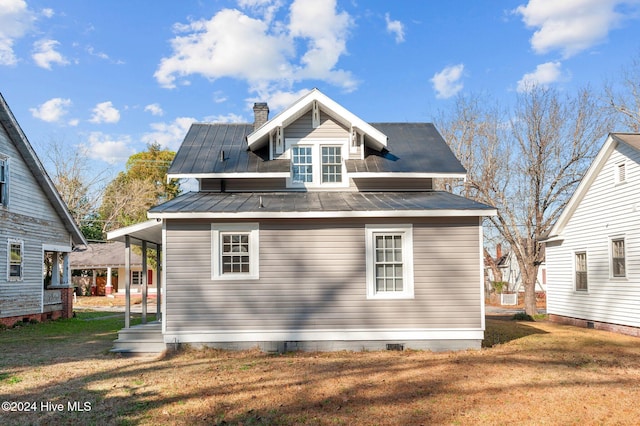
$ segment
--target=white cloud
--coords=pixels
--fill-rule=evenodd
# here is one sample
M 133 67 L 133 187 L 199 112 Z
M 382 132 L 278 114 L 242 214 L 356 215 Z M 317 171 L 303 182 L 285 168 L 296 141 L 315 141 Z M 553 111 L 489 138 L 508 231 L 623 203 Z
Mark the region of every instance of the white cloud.
M 88 139 L 88 144 L 81 145 L 86 151 L 90 158 L 104 161 L 110 164 L 125 163 L 131 155 L 135 153 L 134 149 L 130 147 L 131 143 L 131 137 L 127 135 L 122 135 L 117 137 L 105 134 L 101 132 L 90 132 Z
M 637 3 L 637 0 L 566 0 L 558 1 L 536 0 L 529 0 L 528 4 L 519 6 L 514 12 L 522 16 L 523 22 L 530 28 L 537 28 L 530 41 L 533 49 L 536 53 L 542 54 L 555 50 L 559 50 L 565 58 L 572 56 L 584 50 L 605 40 L 610 30 L 618 26 L 624 16 L 616 11 L 616 7 L 626 4 Z
M 34 108 L 30 108 L 33 117 L 37 118 L 46 122 L 52 122 L 50 123 L 59 122 L 68 113 L 68 109 L 72 103 L 70 99 L 57 98 L 53 98 Z
M 69 64 L 69 61 L 65 59 L 61 53 L 55 50 L 60 43 L 58 41 L 49 39 L 44 39 L 34 42 L 34 53 L 32 54 L 32 58 L 39 67 L 51 70 L 51 64 L 65 65 Z
M 535 86 L 542 86 L 546 87 L 552 83 L 559 81 L 562 77 L 561 62 L 546 62 L 548 63 L 541 64 L 537 66 L 535 71 L 525 74 L 519 82 L 518 80 L 517 92 L 526 92 Z
M 55 15 L 55 11 L 53 9 L 49 8 L 43 8 L 41 12 L 42 15 L 47 18 L 51 18 Z
M 282 1 L 241 0 L 240 5 L 246 8 L 244 12 L 234 9 L 223 9 L 210 19 L 194 21 L 187 24 L 176 24 L 174 28 L 179 34 L 171 40 L 173 54 L 162 59 L 154 75 L 160 86 L 173 89 L 178 84 L 189 84 L 187 77 L 196 75 L 211 79 L 229 77 L 246 81 L 252 92 L 260 92 L 267 88 L 274 90 L 288 90 L 294 82 L 304 79 L 316 79 L 331 83 L 346 90 L 352 90 L 358 85 L 349 72 L 335 68 L 338 61 L 346 52 L 346 43 L 352 19 L 346 12 L 337 12 L 335 1 L 295 0 L 289 10 L 289 22 L 274 20 L 275 12 L 282 5 Z M 295 48 L 304 47 L 299 54 Z
M 389 13 L 385 13 L 386 28 L 387 32 L 395 35 L 395 39 L 396 43 L 401 43 L 405 41 L 404 36 L 404 27 L 403 23 L 397 20 L 391 20 Z
M 0 65 L 16 65 L 18 60 L 13 50 L 14 41 L 24 36 L 30 30 L 35 19 L 34 13 L 27 8 L 26 0 L 2 0 L 0 8 Z
M 204 122 L 217 123 L 246 123 L 247 121 L 245 118 L 237 114 L 229 113 L 230 114 L 222 115 L 208 116 L 204 118 Z
M 144 111 L 146 112 L 150 112 L 152 115 L 157 116 L 161 116 L 165 113 L 161 107 L 158 103 L 154 103 L 146 106 L 145 105 Z
M 436 98 L 441 99 L 446 99 L 454 96 L 463 89 L 463 83 L 460 81 L 463 76 L 464 66 L 463 64 L 459 64 L 452 66 L 448 66 L 433 76 L 430 81 L 431 81 L 436 92 Z
M 153 123 L 149 126 L 154 130 L 145 134 L 141 138 L 146 144 L 153 143 L 158 143 L 162 146 L 174 151 L 178 149 L 190 127 L 192 123 L 196 122 L 196 119 L 189 117 L 179 117 L 170 123 Z
M 103 123 L 117 123 L 120 119 L 120 113 L 113 105 L 111 101 L 108 101 L 97 104 L 93 111 L 93 115 L 89 121 L 96 124 Z
M 283 109 L 291 105 L 309 92 L 311 90 L 306 88 L 295 92 L 287 91 L 281 91 L 271 88 L 264 89 L 264 96 L 247 99 L 252 109 L 254 102 L 267 102 L 270 110 L 270 116 L 273 116 Z

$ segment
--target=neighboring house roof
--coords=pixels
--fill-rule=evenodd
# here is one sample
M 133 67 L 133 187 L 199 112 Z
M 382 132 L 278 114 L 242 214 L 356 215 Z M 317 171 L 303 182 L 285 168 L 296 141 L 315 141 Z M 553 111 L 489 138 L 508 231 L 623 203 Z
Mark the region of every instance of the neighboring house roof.
M 19 125 L 1 93 L 0 96 L 0 123 L 6 131 L 9 137 L 21 155 L 24 161 L 29 168 L 63 223 L 66 229 L 71 235 L 72 241 L 74 245 L 86 245 L 87 242 L 64 202 L 58 192 L 32 147 Z
M 447 192 L 433 191 L 431 192 L 287 192 L 265 193 L 236 193 L 190 192 L 149 210 L 148 217 L 155 218 L 185 217 L 194 218 L 297 218 L 350 217 L 421 216 L 483 216 L 495 214 L 495 208 Z
M 268 160 L 268 147 L 254 152 L 247 149 L 246 136 L 252 132 L 253 124 L 210 124 L 196 123 L 191 126 L 168 171 L 169 178 L 189 177 L 193 178 L 258 177 L 288 177 L 290 173 L 290 160 Z M 383 151 L 367 150 L 367 157 L 362 160 L 345 160 L 347 170 L 354 178 L 365 177 L 367 173 L 374 173 L 382 178 L 384 173 L 405 174 L 409 177 L 464 177 L 466 172 L 433 124 L 429 123 L 372 123 L 371 125 L 388 135 L 387 147 Z
M 567 224 L 594 181 L 615 149 L 620 144 L 625 144 L 636 150 L 640 151 L 640 134 L 636 133 L 610 133 L 605 142 L 579 184 L 557 221 L 544 238 L 543 242 L 548 242 L 563 239 L 562 234 Z
M 89 244 L 83 249 L 73 251 L 70 255 L 70 265 L 71 269 L 101 269 L 110 267 L 116 268 L 125 266 L 125 244 L 121 242 L 109 242 L 111 243 Z M 131 252 L 131 266 L 142 266 L 142 259 L 140 254 Z

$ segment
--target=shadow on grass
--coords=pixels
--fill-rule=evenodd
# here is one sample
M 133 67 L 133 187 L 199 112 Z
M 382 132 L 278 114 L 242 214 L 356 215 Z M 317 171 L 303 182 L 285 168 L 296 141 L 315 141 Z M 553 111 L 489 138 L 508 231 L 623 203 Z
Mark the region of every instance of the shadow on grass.
M 513 316 L 486 316 L 486 322 L 485 337 L 482 343 L 482 348 L 490 348 L 496 345 L 505 343 L 531 335 L 538 334 L 547 334 L 547 332 L 524 322 L 512 320 Z

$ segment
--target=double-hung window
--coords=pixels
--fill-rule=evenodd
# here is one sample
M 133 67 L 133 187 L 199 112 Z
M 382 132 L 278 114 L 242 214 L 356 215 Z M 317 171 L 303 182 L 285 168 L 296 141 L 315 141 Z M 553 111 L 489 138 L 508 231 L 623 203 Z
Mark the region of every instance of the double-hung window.
M 588 291 L 587 265 L 587 253 L 583 251 L 575 253 L 575 291 Z
M 365 230 L 366 238 L 366 264 L 367 298 L 373 299 L 378 298 L 382 299 L 389 298 L 414 298 L 413 271 L 413 256 L 412 225 L 387 226 L 367 225 Z
M 611 254 L 612 276 L 617 278 L 626 277 L 626 270 L 625 247 L 625 242 L 624 238 L 615 238 L 611 240 Z
M 226 280 L 259 279 L 258 267 L 259 263 L 259 225 L 255 223 L 240 223 L 236 224 L 212 224 L 212 280 Z
M 6 206 L 8 203 L 8 159 L 0 155 L 0 206 Z
M 8 242 L 8 272 L 7 277 L 8 281 L 21 281 L 23 278 L 23 242 L 19 240 L 14 240 L 10 239 Z
M 312 146 L 297 145 L 292 147 L 292 182 L 297 184 L 313 182 L 313 165 Z
M 322 166 L 322 183 L 342 183 L 342 165 L 341 146 L 321 146 Z

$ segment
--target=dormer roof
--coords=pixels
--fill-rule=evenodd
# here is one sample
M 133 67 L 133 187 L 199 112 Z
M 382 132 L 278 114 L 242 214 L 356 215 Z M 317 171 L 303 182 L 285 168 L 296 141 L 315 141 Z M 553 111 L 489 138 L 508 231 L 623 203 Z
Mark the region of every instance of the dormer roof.
M 277 127 L 285 127 L 310 111 L 314 109 L 314 105 L 325 113 L 344 125 L 348 128 L 354 128 L 364 135 L 365 139 L 365 145 L 370 147 L 379 151 L 387 147 L 387 136 L 377 129 L 361 119 L 325 95 L 315 88 L 306 95 L 301 98 L 292 105 L 271 119 L 247 136 L 247 140 L 248 148 L 252 151 L 258 150 L 268 144 L 269 140 L 269 135 L 276 131 Z

